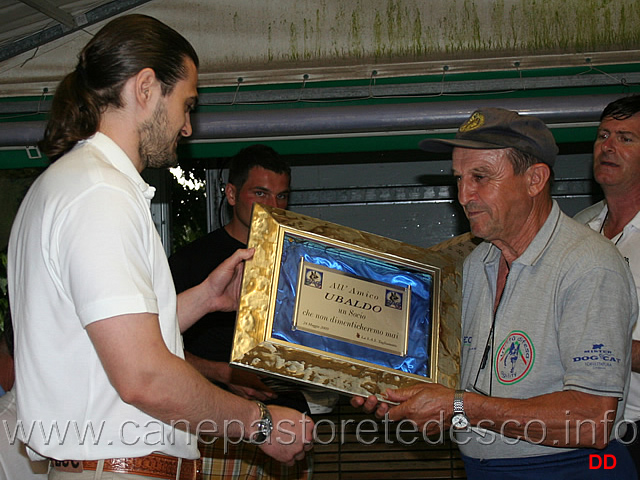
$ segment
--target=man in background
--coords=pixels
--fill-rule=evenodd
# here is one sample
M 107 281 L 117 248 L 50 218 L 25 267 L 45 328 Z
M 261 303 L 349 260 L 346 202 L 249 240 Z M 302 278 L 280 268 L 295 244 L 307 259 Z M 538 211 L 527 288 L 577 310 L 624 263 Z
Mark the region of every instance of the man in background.
M 13 357 L 13 353 L 10 348 L 14 339 L 9 337 L 12 333 L 9 327 L 9 322 L 7 318 L 5 321 L 5 328 L 4 332 L 0 333 L 0 397 L 1 397 L 11 390 L 14 384 L 15 378 Z
M 225 259 L 237 250 L 246 248 L 250 231 L 252 204 L 258 203 L 283 209 L 287 209 L 290 190 L 291 173 L 289 165 L 269 146 L 257 144 L 242 149 L 231 160 L 228 177 L 224 193 L 233 214 L 229 223 L 196 240 L 173 254 L 169 261 L 177 292 L 184 291 L 198 284 Z M 185 359 L 211 381 L 245 398 L 286 405 L 302 411 L 309 411 L 303 395 L 297 390 L 275 393 L 257 374 L 229 367 L 235 326 L 236 312 L 214 312 L 206 315 L 184 333 Z M 256 446 L 244 444 L 223 446 L 219 441 L 210 446 L 201 447 L 205 461 L 204 478 L 245 479 L 253 478 L 274 479 L 294 479 L 305 478 L 310 475 L 309 466 L 301 462 L 290 468 L 268 458 Z
M 605 199 L 577 214 L 575 219 L 587 225 L 613 242 L 629 264 L 640 294 L 640 95 L 631 95 L 614 101 L 605 108 L 601 116 L 593 154 L 593 171 L 595 180 L 601 186 Z M 640 329 L 637 324 L 633 332 L 631 376 L 630 388 L 624 415 L 625 420 L 628 424 L 626 433 L 622 440 L 627 446 L 636 465 L 636 469 L 640 474 Z
M 10 315 L 4 322 L 4 331 L 0 336 L 0 384 L 5 392 L 0 398 L 0 480 L 43 480 L 47 478 L 48 466 L 48 461 L 33 461 L 28 457 L 25 445 L 16 436 L 17 424 L 17 418 L 15 392 L 13 388 L 14 378 L 13 353 L 13 331 Z
M 226 225 L 205 235 L 179 250 L 170 257 L 169 262 L 177 292 L 182 292 L 202 282 L 211 271 L 237 250 L 246 248 L 251 220 L 252 204 L 259 203 L 280 208 L 287 208 L 290 189 L 290 168 L 273 149 L 265 145 L 258 144 L 244 148 L 231 159 L 228 182 L 225 186 L 225 197 L 232 211 L 232 218 Z M 229 390 L 246 398 L 253 398 L 263 401 L 273 398 L 275 394 L 254 374 L 229 367 L 235 324 L 236 312 L 214 312 L 206 315 L 184 332 L 185 358 L 210 380 L 227 386 Z

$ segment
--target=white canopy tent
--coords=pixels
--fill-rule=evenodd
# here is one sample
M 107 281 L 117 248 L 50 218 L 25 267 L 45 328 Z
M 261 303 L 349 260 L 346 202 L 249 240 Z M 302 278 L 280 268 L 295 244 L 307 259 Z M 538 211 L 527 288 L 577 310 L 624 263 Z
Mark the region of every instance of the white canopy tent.
M 515 0 L 273 0 L 266 2 L 258 0 L 5 0 L 0 3 L 0 97 L 42 94 L 44 89 L 51 93 L 61 77 L 75 66 L 77 54 L 93 33 L 113 16 L 136 12 L 154 16 L 180 31 L 193 43 L 201 58 L 200 82 L 202 87 L 286 83 L 310 83 L 330 80 L 383 79 L 432 74 L 451 75 L 464 72 L 513 70 L 514 75 L 534 69 L 581 65 L 586 68 L 637 61 L 640 41 L 640 4 L 635 0 L 600 2 L 585 0 L 549 0 L 542 2 Z
M 509 100 L 511 108 L 539 115 L 560 128 L 572 127 L 573 122 L 594 125 L 599 110 L 612 98 L 640 84 L 640 3 L 636 0 L 599 1 L 589 0 L 401 0 L 185 0 L 4 0 L 0 5 L 0 99 L 0 149 L 22 148 L 31 159 L 33 145 L 42 133 L 43 118 L 58 81 L 75 67 L 78 52 L 101 26 L 116 15 L 139 13 L 153 16 L 173 26 L 192 42 L 200 57 L 200 107 L 194 116 L 193 143 L 393 136 L 395 140 L 386 143 L 391 150 L 402 136 L 433 133 L 454 127 L 478 104 L 503 104 L 512 92 L 520 99 Z M 585 96 L 580 89 L 592 89 Z

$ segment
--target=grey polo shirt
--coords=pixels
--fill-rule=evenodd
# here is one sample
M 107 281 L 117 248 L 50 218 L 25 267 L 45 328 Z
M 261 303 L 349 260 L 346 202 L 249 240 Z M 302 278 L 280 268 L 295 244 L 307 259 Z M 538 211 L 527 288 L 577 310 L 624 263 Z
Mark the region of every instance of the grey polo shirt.
M 463 341 L 461 371 L 461 386 L 470 391 L 482 391 L 498 397 L 523 399 L 563 390 L 575 390 L 595 395 L 610 396 L 619 398 L 616 422 L 622 417 L 629 381 L 631 334 L 638 312 L 635 285 L 627 264 L 611 242 L 565 215 L 554 200 L 550 215 L 525 252 L 512 263 L 500 304 L 494 318 L 493 311 L 500 252 L 498 248 L 486 242 L 478 246 L 466 260 L 464 267 L 462 320 L 463 324 Z M 475 428 L 471 434 L 458 434 L 457 439 L 463 454 L 476 458 L 515 458 L 559 453 L 568 450 L 538 445 Z M 532 426 L 538 427 L 544 422 L 532 413 Z M 486 367 L 480 368 L 485 348 L 487 352 Z

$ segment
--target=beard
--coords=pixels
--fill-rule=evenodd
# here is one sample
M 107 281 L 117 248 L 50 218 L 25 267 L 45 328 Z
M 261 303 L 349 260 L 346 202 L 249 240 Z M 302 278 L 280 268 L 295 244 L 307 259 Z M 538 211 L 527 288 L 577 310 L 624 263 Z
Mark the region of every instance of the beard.
M 166 106 L 163 102 L 159 102 L 155 110 L 151 119 L 140 126 L 138 130 L 140 141 L 138 150 L 141 161 L 145 168 L 171 168 L 177 166 L 177 142 L 179 135 L 170 136 L 168 117 Z

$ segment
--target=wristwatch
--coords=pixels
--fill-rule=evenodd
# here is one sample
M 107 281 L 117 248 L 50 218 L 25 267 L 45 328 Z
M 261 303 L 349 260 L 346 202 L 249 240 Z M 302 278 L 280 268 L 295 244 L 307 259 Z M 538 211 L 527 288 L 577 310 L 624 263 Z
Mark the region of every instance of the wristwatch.
M 464 390 L 456 390 L 454 395 L 453 410 L 453 416 L 451 421 L 452 427 L 456 430 L 463 430 L 469 428 L 469 421 L 464 411 L 464 401 L 463 403 Z
M 273 429 L 273 424 L 272 417 L 267 407 L 263 403 L 259 401 L 254 401 L 259 406 L 261 418 L 256 423 L 256 431 L 252 436 L 251 443 L 258 444 L 262 444 L 267 441 Z

